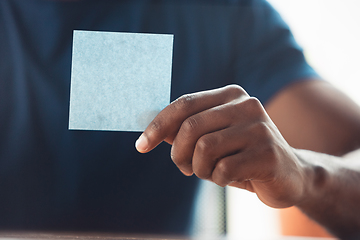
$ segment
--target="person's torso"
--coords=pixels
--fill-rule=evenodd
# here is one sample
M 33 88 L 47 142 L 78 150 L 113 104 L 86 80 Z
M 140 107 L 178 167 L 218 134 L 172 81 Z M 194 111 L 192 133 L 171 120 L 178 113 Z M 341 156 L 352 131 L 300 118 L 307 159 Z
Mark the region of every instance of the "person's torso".
M 177 169 L 169 157 L 169 145 L 163 144 L 149 154 L 143 155 L 136 152 L 133 144 L 140 133 L 122 132 L 68 131 L 68 119 L 72 40 L 73 30 L 85 30 L 174 34 L 174 41 L 171 100 L 185 93 L 219 87 L 234 82 L 236 56 L 242 53 L 241 45 L 246 45 L 247 24 L 239 25 L 241 21 L 246 22 L 248 17 L 247 2 L 235 5 L 224 1 L 149 1 L 81 1 L 3 0 L 0 5 L 0 133 L 0 229 L 36 229 L 144 232 L 161 232 L 184 233 L 188 226 L 197 181 L 194 177 L 186 178 Z

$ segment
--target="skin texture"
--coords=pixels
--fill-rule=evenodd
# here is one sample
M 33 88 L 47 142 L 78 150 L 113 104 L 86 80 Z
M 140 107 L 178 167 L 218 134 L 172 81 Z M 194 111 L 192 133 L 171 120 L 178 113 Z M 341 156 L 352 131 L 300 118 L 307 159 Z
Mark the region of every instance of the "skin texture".
M 135 144 L 139 152 L 146 153 L 156 147 L 160 142 L 165 141 L 172 145 L 171 159 L 186 176 L 194 174 L 200 178 L 209 180 L 221 186 L 229 185 L 255 192 L 261 201 L 271 207 L 280 208 L 296 206 L 328 229 L 332 233 L 344 239 L 354 239 L 359 236 L 360 222 L 360 186 L 360 167 L 358 154 L 354 152 L 352 160 L 341 156 L 358 148 L 360 140 L 360 109 L 350 99 L 326 82 L 313 80 L 306 80 L 283 89 L 266 105 L 266 110 L 256 98 L 250 97 L 240 86 L 232 85 L 213 90 L 185 95 L 174 101 L 155 117 Z

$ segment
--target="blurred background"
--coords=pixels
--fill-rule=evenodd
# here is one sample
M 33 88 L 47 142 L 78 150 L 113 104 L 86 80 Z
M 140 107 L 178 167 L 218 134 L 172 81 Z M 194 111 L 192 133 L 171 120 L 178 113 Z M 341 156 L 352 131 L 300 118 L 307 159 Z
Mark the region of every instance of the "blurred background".
M 360 4 L 360 0 L 268 0 L 279 12 L 283 18 L 289 25 L 297 41 L 304 49 L 306 57 L 309 62 L 318 72 L 324 79 L 329 81 L 351 97 L 356 102 L 360 105 Z M 226 226 L 228 235 L 237 239 L 263 239 L 263 237 L 275 237 L 281 235 L 279 211 L 266 206 L 257 199 L 256 195 L 243 190 L 236 189 L 229 187 L 226 190 L 226 203 L 227 213 Z

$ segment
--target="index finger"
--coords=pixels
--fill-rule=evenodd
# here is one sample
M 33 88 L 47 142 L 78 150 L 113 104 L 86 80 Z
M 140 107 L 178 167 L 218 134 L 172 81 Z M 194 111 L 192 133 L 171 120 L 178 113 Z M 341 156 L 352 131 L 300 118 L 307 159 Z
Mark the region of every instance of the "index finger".
M 137 150 L 142 153 L 149 152 L 164 140 L 171 144 L 181 126 L 185 119 L 195 114 L 210 108 L 227 103 L 242 96 L 248 96 L 244 89 L 237 85 L 230 85 L 221 88 L 184 95 L 175 100 L 159 113 L 148 126 L 138 139 L 135 145 Z

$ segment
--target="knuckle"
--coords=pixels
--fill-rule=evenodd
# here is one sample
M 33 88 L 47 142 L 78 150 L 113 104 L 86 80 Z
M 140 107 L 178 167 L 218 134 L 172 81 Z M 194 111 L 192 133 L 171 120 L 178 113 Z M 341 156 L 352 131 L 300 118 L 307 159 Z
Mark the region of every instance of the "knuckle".
M 226 161 L 222 160 L 223 161 L 218 162 L 213 173 L 212 178 L 213 182 L 220 186 L 224 187 L 232 181 L 231 169 L 227 163 L 226 165 Z
M 164 124 L 163 123 L 160 119 L 155 119 L 157 120 L 153 120 L 150 124 L 150 127 L 151 131 L 155 132 L 156 133 L 161 131 L 163 127 Z
M 240 86 L 235 84 L 231 84 L 226 87 L 226 93 L 229 97 L 233 98 L 237 98 L 241 96 L 245 96 L 244 95 L 248 96 L 247 92 L 241 87 Z
M 175 148 L 172 148 L 171 153 L 171 158 L 172 160 L 178 168 L 187 167 L 185 166 L 189 165 L 188 161 L 185 161 L 187 160 L 181 157 L 179 157 L 179 156 L 173 149 Z
M 203 168 L 196 168 L 196 169 L 194 168 L 195 175 L 201 179 L 209 179 L 211 178 L 211 174 L 212 174 L 211 170 Z
M 258 114 L 259 113 L 263 113 L 263 108 L 261 103 L 257 98 L 253 97 L 249 97 L 248 99 L 244 100 L 244 103 L 248 109 L 249 109 L 253 112 Z
M 247 100 L 249 104 L 253 106 L 254 107 L 258 108 L 262 108 L 262 104 L 261 104 L 260 100 L 254 97 L 249 97 Z
M 228 165 L 226 161 L 219 161 L 216 166 L 217 172 L 218 170 L 218 175 L 222 177 L 221 178 L 225 179 L 229 179 L 230 181 L 231 177 L 232 170 L 229 164 Z
M 217 138 L 208 135 L 204 135 L 198 139 L 195 149 L 196 151 L 196 164 L 194 164 L 194 171 L 197 176 L 202 179 L 210 179 L 212 175 L 215 165 L 218 160 L 216 152 L 216 147 L 218 144 Z
M 187 94 L 183 95 L 174 101 L 174 107 L 178 110 L 186 110 L 190 108 L 193 104 L 195 98 L 193 94 Z
M 253 97 L 246 97 L 244 100 L 238 101 L 234 103 L 236 111 L 246 113 L 246 117 L 247 116 L 251 119 L 264 119 L 265 113 L 265 111 L 261 103 L 257 98 Z
M 216 148 L 218 144 L 218 142 L 216 138 L 205 135 L 198 139 L 198 140 L 196 144 L 196 148 L 199 154 L 204 158 L 207 156 L 212 155 L 213 152 Z
M 194 131 L 196 130 L 199 125 L 197 118 L 193 116 L 189 117 L 184 121 L 182 125 L 182 129 L 186 134 L 190 134 Z

